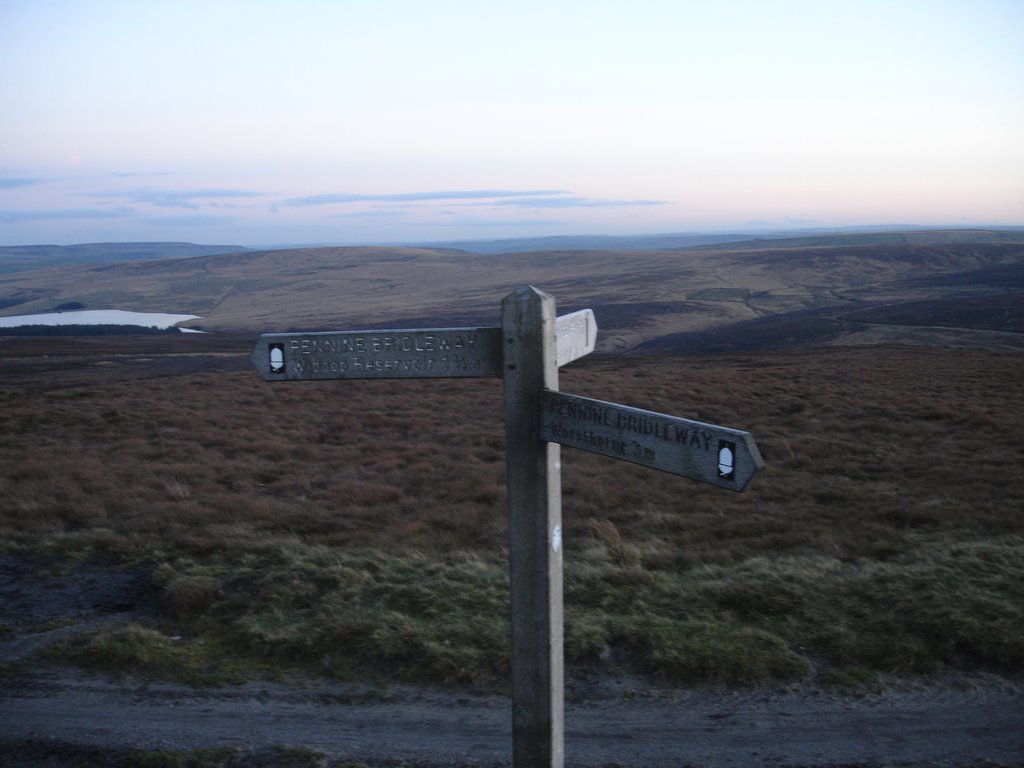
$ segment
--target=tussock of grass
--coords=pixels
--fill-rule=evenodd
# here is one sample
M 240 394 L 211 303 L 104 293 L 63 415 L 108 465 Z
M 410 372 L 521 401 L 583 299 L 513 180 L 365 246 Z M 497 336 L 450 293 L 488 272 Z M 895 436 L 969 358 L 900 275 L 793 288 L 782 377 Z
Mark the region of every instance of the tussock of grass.
M 242 682 L 267 671 L 256 663 L 234 654 L 226 653 L 214 643 L 206 641 L 185 640 L 177 636 L 170 636 L 159 630 L 134 623 L 117 629 L 100 629 L 84 636 L 62 639 L 46 650 L 46 655 L 52 659 L 76 664 L 86 669 L 126 674 L 145 679 L 164 679 L 194 685 L 216 685 Z
M 881 672 L 927 673 L 970 666 L 1016 671 L 1024 667 L 1024 540 L 959 543 L 921 539 L 912 552 L 885 563 L 863 560 L 849 563 L 823 556 L 755 558 L 738 563 L 673 570 L 644 568 L 618 562 L 594 546 L 571 555 L 566 574 L 566 656 L 570 673 L 596 671 L 641 673 L 673 683 L 747 684 L 808 678 L 816 669 L 837 680 Z M 135 626 L 64 644 L 59 654 L 85 666 L 182 679 L 221 679 L 268 664 L 347 679 L 372 677 L 501 686 L 509 675 L 506 562 L 474 553 L 392 555 L 291 544 L 237 561 L 200 564 L 181 561 L 168 585 L 212 583 L 214 571 L 222 587 L 202 593 L 209 602 L 202 612 L 170 609 L 162 631 Z M 187 640 L 171 640 L 171 626 Z
M 231 634 L 248 650 L 262 657 L 303 663 L 328 674 L 346 677 L 387 672 L 406 679 L 472 683 L 491 682 L 504 676 L 508 668 L 507 569 L 501 562 L 484 560 L 473 554 L 458 554 L 442 560 L 421 555 L 389 556 L 381 553 L 355 554 L 316 548 L 308 550 L 293 548 L 284 553 L 281 562 L 259 574 L 247 586 L 259 595 L 256 605 L 231 619 Z
M 1008 670 L 1024 667 L 1024 540 L 1012 540 L 958 544 L 920 539 L 912 552 L 885 563 L 863 560 L 848 563 L 822 556 L 752 559 L 733 565 L 704 566 L 683 571 L 647 571 L 645 579 L 610 562 L 603 568 L 594 563 L 568 571 L 566 603 L 572 607 L 566 642 L 578 658 L 614 657 L 617 644 L 647 649 L 650 672 L 672 679 L 732 682 L 801 677 L 810 672 L 810 662 L 847 667 L 862 666 L 886 672 L 933 672 L 943 668 L 978 664 Z M 580 622 L 581 632 L 573 632 L 573 623 Z
M 164 588 L 161 597 L 162 605 L 170 614 L 179 618 L 187 618 L 202 613 L 213 604 L 220 592 L 220 588 L 216 580 L 209 576 L 202 575 L 178 576 L 171 579 Z

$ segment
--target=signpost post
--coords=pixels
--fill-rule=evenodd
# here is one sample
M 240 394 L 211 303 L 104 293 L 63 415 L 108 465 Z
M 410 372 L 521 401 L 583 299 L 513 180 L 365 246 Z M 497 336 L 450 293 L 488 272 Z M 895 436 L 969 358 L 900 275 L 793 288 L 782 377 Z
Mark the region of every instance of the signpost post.
M 563 567 L 560 460 L 561 444 L 583 449 L 742 492 L 764 463 L 750 433 L 559 392 L 558 368 L 595 350 L 597 326 L 590 308 L 556 318 L 554 298 L 534 288 L 526 286 L 506 296 L 501 305 L 501 328 L 456 328 L 263 334 L 251 355 L 255 368 L 267 381 L 391 378 L 483 377 L 502 378 L 504 387 L 512 641 L 513 768 L 561 768 L 564 760 Z
M 558 388 L 555 305 L 551 295 L 527 287 L 507 296 L 502 303 L 507 484 L 507 499 L 511 609 L 513 735 L 513 767 L 552 768 L 562 767 L 564 755 L 563 650 L 563 572 L 561 508 L 560 445 L 541 440 L 539 414 L 542 391 Z

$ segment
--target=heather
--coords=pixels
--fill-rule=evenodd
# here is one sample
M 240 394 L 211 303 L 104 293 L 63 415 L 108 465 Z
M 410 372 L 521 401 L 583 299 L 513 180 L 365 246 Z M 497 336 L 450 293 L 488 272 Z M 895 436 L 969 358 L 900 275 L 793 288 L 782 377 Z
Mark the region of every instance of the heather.
M 0 531 L 4 548 L 39 562 L 38 582 L 96 565 L 138 574 L 147 586 L 144 610 L 125 612 L 124 619 L 63 634 L 41 654 L 87 667 L 205 683 L 297 671 L 349 679 L 405 680 L 501 686 L 508 674 L 503 435 L 500 381 L 445 380 L 267 383 L 249 372 L 210 372 L 142 380 L 130 378 L 47 389 L 0 385 L 4 429 L 0 437 Z M 890 347 L 823 349 L 722 356 L 588 359 L 561 371 L 562 390 L 752 431 L 768 465 L 744 494 L 737 494 L 566 448 L 562 453 L 566 556 L 566 657 L 570 676 L 635 674 L 672 684 L 822 680 L 845 681 L 978 668 L 1014 673 L 1024 669 L 1024 397 L 1020 354 Z M 3 635 L 12 639 L 53 629 L 8 618 Z

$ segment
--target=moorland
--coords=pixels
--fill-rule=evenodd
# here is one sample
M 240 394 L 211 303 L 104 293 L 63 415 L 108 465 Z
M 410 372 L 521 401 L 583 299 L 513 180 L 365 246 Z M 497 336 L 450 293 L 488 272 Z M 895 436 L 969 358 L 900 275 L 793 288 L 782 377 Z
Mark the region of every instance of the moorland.
M 33 664 L 61 664 L 204 684 L 292 674 L 458 684 L 500 691 L 509 673 L 501 383 L 494 380 L 314 382 L 269 385 L 248 369 L 248 354 L 260 330 L 494 324 L 503 293 L 529 281 L 555 295 L 563 312 L 589 305 L 601 325 L 599 352 L 561 370 L 562 390 L 752 431 L 768 465 L 746 493 L 735 494 L 563 448 L 566 561 L 566 655 L 571 677 L 636 675 L 655 684 L 823 683 L 842 686 L 874 685 L 888 677 L 983 670 L 1018 676 L 1024 669 L 1024 301 L 1024 243 L 974 233 L 920 233 L 900 243 L 754 243 L 659 251 L 593 251 L 482 255 L 447 250 L 364 248 L 242 253 L 16 273 L 0 279 L 7 314 L 41 311 L 66 302 L 197 314 L 208 335 L 1 340 L 0 536 L 4 569 L 3 672 L 16 677 Z
M 7 315 L 47 312 L 62 306 L 194 314 L 202 318 L 187 326 L 219 333 L 231 332 L 496 325 L 501 298 L 522 285 L 533 284 L 556 297 L 560 311 L 593 308 L 600 326 L 597 352 L 698 352 L 884 342 L 1019 349 L 1024 291 L 1024 234 L 1016 232 L 953 230 L 769 240 L 666 249 L 625 248 L 482 254 L 452 249 L 362 247 L 298 249 L 78 265 L 0 275 L 0 313 Z
M 122 261 L 151 260 L 165 258 L 178 258 L 246 251 L 242 246 L 227 245 L 223 246 L 186 243 L 147 242 L 131 243 L 113 242 L 62 246 L 52 245 L 0 246 L 0 274 L 23 271 L 33 271 L 45 268 L 103 264 Z

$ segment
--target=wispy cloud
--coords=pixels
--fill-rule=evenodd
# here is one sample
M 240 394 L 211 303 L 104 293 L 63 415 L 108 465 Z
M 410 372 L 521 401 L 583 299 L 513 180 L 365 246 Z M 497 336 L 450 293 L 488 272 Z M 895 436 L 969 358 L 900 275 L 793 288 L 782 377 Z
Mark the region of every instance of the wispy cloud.
M 564 225 L 562 221 L 555 219 L 494 219 L 472 218 L 459 218 L 446 222 L 442 222 L 442 225 L 449 228 L 456 227 L 471 229 L 495 229 L 502 230 L 511 228 L 550 227 Z
M 352 220 L 360 221 L 365 220 L 377 219 L 388 220 L 394 220 L 408 217 L 410 211 L 405 207 L 382 207 L 365 211 L 351 212 L 332 214 L 325 218 L 331 219 Z
M 457 190 L 383 194 L 337 193 L 315 195 L 284 200 L 281 204 L 287 206 L 309 206 L 369 202 L 398 204 L 402 203 L 445 202 L 457 203 L 471 200 L 472 205 L 481 207 L 496 206 L 528 208 L 576 208 L 657 206 L 670 204 L 666 201 L 643 199 L 630 200 L 577 197 L 565 190 L 525 190 L 521 191 L 499 190 Z
M 215 201 L 223 199 L 252 198 L 264 196 L 264 193 L 249 190 L 212 188 L 202 188 L 198 189 L 172 190 L 142 189 L 80 193 L 83 195 L 100 197 L 125 199 L 135 203 L 152 205 L 157 207 L 178 208 L 197 210 L 202 206 L 197 200 L 208 201 Z
M 622 200 L 578 197 L 572 196 L 560 196 L 556 197 L 529 197 L 498 200 L 489 205 L 531 208 L 578 208 L 611 207 L 657 206 L 671 204 L 667 201 L 638 199 L 634 200 Z
M 150 217 L 141 220 L 148 225 L 175 227 L 205 227 L 220 226 L 234 223 L 238 221 L 237 217 L 213 215 L 208 215 L 197 213 L 166 216 Z
M 312 206 L 329 204 L 367 202 L 420 202 L 501 199 L 563 195 L 568 193 L 562 190 L 536 190 L 520 191 L 498 190 L 458 190 L 454 191 L 435 191 L 408 193 L 376 194 L 348 193 L 336 193 L 315 195 L 295 198 L 283 201 L 281 205 L 296 206 Z
M 24 177 L 10 177 L 0 176 L 0 189 L 11 189 L 27 187 L 44 183 L 44 179 Z
M 77 220 L 94 220 L 128 218 L 136 214 L 136 210 L 126 207 L 120 207 L 115 209 L 105 208 L 61 208 L 30 210 L 0 210 L 0 224 L 16 224 L 41 221 Z

